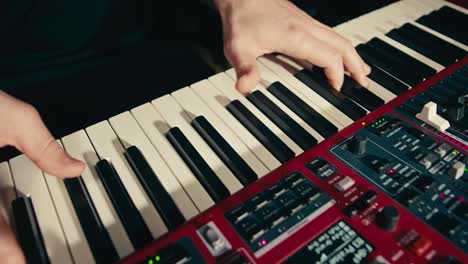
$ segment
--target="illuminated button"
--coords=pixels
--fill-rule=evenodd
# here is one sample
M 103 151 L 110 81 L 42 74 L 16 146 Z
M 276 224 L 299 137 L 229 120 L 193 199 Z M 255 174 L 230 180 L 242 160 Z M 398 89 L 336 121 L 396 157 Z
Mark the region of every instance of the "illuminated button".
M 335 189 L 336 189 L 341 192 L 341 191 L 345 191 L 350 188 L 350 187 L 354 185 L 354 180 L 347 176 L 345 176 L 345 177 L 336 183 L 334 185 Z

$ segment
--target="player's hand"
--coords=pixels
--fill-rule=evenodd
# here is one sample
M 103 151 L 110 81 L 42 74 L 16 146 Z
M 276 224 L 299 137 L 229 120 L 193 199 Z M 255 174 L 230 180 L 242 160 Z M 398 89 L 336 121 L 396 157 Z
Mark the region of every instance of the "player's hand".
M 41 169 L 49 174 L 63 178 L 80 176 L 84 168 L 84 163 L 73 158 L 66 153 L 55 140 L 44 124 L 38 112 L 34 107 L 11 96 L 0 90 L 0 147 L 11 145 L 15 147 L 30 159 Z
M 84 168 L 84 163 L 74 159 L 67 154 L 58 144 L 47 129 L 35 108 L 11 96 L 0 90 L 0 147 L 11 145 L 15 147 L 27 156 L 42 170 L 52 175 L 64 178 L 79 176 L 82 172 Z M 2 263 L 25 263 L 24 257 L 18 244 L 12 232 L 0 213 L 0 258 Z
M 344 70 L 348 71 L 357 82 L 364 86 L 368 85 L 367 76 L 372 69 L 362 60 L 350 42 L 323 24 L 315 20 L 287 0 L 214 0 L 222 18 L 224 37 L 224 50 L 227 58 L 235 68 L 238 79 L 236 88 L 244 93 L 249 92 L 258 82 L 260 78 L 256 58 L 268 53 L 279 52 L 323 68 L 330 84 L 337 89 L 341 88 L 344 78 Z

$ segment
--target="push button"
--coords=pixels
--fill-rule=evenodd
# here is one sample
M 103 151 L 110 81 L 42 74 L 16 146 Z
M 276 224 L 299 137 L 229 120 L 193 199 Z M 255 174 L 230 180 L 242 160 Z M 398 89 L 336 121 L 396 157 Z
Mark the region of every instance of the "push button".
M 288 192 L 284 194 L 275 199 L 275 202 L 280 205 L 284 208 L 284 212 L 288 214 L 295 208 L 302 204 L 302 201 L 298 196 L 291 192 Z
M 344 191 L 345 191 L 350 188 L 350 187 L 354 185 L 355 181 L 348 176 L 345 176 L 345 177 L 336 183 L 334 185 L 335 189 L 336 189 L 341 192 Z
M 252 216 L 249 216 L 240 222 L 236 225 L 239 231 L 242 233 L 243 237 L 249 241 L 253 240 L 254 235 L 258 233 L 263 230 L 263 226 L 257 219 Z
M 301 183 L 299 184 L 293 188 L 294 192 L 300 196 L 303 200 L 307 202 L 311 199 L 317 194 L 319 193 L 319 190 L 316 188 L 307 183 Z
M 435 161 L 436 162 L 439 158 L 439 157 L 433 154 L 429 153 L 423 158 L 418 162 L 426 169 L 429 169 Z
M 451 149 L 451 148 L 452 147 L 447 144 L 444 143 L 440 145 L 435 149 L 434 148 L 434 152 L 440 156 L 441 157 L 445 156 Z
M 270 226 L 274 222 L 283 216 L 282 215 L 280 208 L 272 204 L 269 204 L 256 212 L 255 214 L 259 220 L 261 220 L 265 226 Z
M 326 179 L 332 175 L 337 172 L 337 168 L 324 159 L 322 158 L 318 158 L 306 164 L 306 167 L 311 171 L 317 176 L 322 179 Z
M 388 160 L 387 159 L 371 155 L 368 156 L 364 158 L 366 159 L 364 160 L 367 165 L 376 172 L 379 173 L 381 173 L 387 169 L 391 164 L 392 163 Z

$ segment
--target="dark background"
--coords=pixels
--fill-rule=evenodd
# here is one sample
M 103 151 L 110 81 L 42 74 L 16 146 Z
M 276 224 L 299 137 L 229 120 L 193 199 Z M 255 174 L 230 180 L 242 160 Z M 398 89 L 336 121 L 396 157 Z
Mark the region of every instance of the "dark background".
M 123 50 L 115 50 L 94 61 L 84 61 L 71 65 L 57 65 L 54 71 L 45 70 L 32 73 L 34 81 L 18 87 L 2 87 L 2 89 L 16 97 L 32 104 L 39 110 L 44 121 L 55 137 L 59 138 L 100 121 L 205 78 L 229 66 L 223 56 L 221 23 L 216 12 L 194 1 L 170 1 L 158 17 L 149 39 L 143 43 L 138 43 Z M 352 1 L 296 0 L 296 4 L 312 16 L 330 26 L 334 26 L 388 4 L 395 0 L 356 0 Z M 8 147 L 0 150 L 0 162 L 11 158 L 18 154 L 14 148 Z M 47 72 L 61 72 L 52 74 Z

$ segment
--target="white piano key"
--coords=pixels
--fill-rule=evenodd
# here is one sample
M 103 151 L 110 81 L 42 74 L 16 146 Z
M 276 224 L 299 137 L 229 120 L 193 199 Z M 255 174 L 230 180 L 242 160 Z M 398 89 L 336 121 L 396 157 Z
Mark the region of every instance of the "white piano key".
M 304 68 L 302 66 L 282 56 L 276 57 L 268 56 L 258 57 L 258 61 L 268 68 L 283 80 L 283 84 L 292 91 L 301 97 L 302 99 L 319 113 L 341 130 L 342 129 L 355 122 L 334 106 L 295 77 L 292 75 Z
M 263 163 L 268 169 L 270 171 L 282 165 L 247 129 L 236 119 L 230 114 L 226 107 L 231 101 L 215 87 L 212 83 L 207 80 L 204 80 L 194 84 L 190 88 L 198 94 L 198 95 L 226 125 L 239 136 L 239 137 L 248 147 Z M 259 177 L 263 176 L 261 173 Z
M 155 208 L 127 162 L 123 154 L 124 150 L 118 138 L 107 121 L 100 122 L 85 129 L 98 155 L 102 159 L 106 159 L 110 161 L 114 167 L 133 202 L 140 213 L 150 231 L 155 239 L 159 237 L 168 231 L 159 214 Z
M 199 212 L 171 171 L 146 136 L 130 112 L 125 112 L 109 119 L 110 123 L 117 135 L 120 139 L 125 148 L 136 146 L 142 153 L 162 184 L 186 219 L 188 220 L 197 215 Z
M 119 256 L 122 258 L 134 251 L 134 249 L 118 216 L 95 169 L 95 166 L 99 160 L 99 159 L 87 135 L 83 129 L 72 134 L 66 136 L 61 139 L 64 148 L 68 154 L 77 159 L 84 161 L 86 166 L 81 176 L 92 199 L 95 207 L 103 224 L 106 228 Z
M 387 103 L 396 97 L 398 96 L 394 94 L 379 84 L 370 79 L 369 86 L 367 87 L 366 88 L 373 93 L 378 96 L 386 102 L 384 103 Z
M 95 263 L 94 257 L 92 253 L 82 228 L 62 179 L 43 173 L 48 187 L 60 221 L 72 256 L 75 262 L 91 263 Z
M 227 127 L 223 122 L 198 96 L 191 88 L 184 88 L 172 93 L 172 97 L 183 107 L 191 120 L 198 116 L 204 116 L 217 131 L 242 158 L 256 174 L 260 177 L 268 173 L 268 170 L 254 154 L 247 147 L 230 128 Z
M 223 93 L 232 101 L 237 99 L 259 119 L 266 126 L 282 141 L 297 155 L 301 154 L 303 152 L 301 148 L 295 143 L 269 119 L 249 101 L 239 92 L 235 88 L 235 82 L 225 73 L 219 73 L 209 78 L 210 81 Z
M 165 136 L 169 128 L 166 122 L 150 103 L 147 103 L 131 110 L 131 112 L 141 127 L 148 138 L 164 160 L 186 192 L 190 197 L 200 212 L 205 210 L 214 205 L 214 202 L 182 159 L 168 141 Z
M 223 183 L 229 191 L 232 194 L 243 188 L 242 184 L 238 180 L 213 151 L 208 146 L 189 123 L 190 119 L 179 104 L 170 95 L 166 95 L 151 102 L 155 108 L 171 127 L 178 127 L 184 134 L 193 146 L 198 152 Z
M 268 86 L 273 83 L 280 80 L 268 69 L 264 66 L 260 64 L 260 73 L 261 79 L 260 83 L 256 86 L 254 90 L 259 90 L 276 105 L 302 127 L 310 134 L 319 142 L 323 141 L 324 139 L 320 134 L 311 127 L 291 110 L 267 90 Z M 231 69 L 225 72 L 234 80 L 236 79 L 236 74 L 234 69 Z
M 2 217 L 10 227 L 14 226 L 12 215 L 11 205 L 12 201 L 16 198 L 16 194 L 14 185 L 10 170 L 10 165 L 6 162 L 2 162 L 4 163 L 0 163 L 0 217 Z
M 35 211 L 40 230 L 43 237 L 46 249 L 51 263 L 73 263 L 73 261 L 58 217 L 49 190 L 45 181 L 44 176 L 40 169 L 28 159 L 24 154 L 10 160 L 11 170 L 18 196 L 25 196 L 30 195 Z

